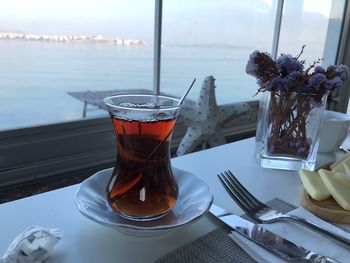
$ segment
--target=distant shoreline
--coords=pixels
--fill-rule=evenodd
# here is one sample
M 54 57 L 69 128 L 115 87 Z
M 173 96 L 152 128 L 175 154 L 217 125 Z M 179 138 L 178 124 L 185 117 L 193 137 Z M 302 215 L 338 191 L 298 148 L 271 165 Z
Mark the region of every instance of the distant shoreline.
M 33 34 L 29 34 L 21 32 L 0 32 L 0 40 L 12 40 L 35 41 L 53 42 L 72 43 L 81 43 L 104 44 L 109 44 L 125 46 L 138 45 L 147 46 L 148 44 L 145 40 L 130 39 L 125 39 L 105 37 L 101 35 L 94 36 L 76 35 L 53 35 L 43 34 L 39 35 Z

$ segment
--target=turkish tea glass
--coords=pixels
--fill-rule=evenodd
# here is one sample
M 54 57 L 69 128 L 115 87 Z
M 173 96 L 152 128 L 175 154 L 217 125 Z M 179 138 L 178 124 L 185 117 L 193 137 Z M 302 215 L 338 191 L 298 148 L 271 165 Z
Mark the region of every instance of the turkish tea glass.
M 117 154 L 115 166 L 107 188 L 107 195 L 108 201 L 113 210 L 123 217 L 133 220 L 145 221 L 155 219 L 164 215 L 174 207 L 178 196 L 178 187 L 173 175 L 171 167 L 170 154 L 170 144 L 173 130 L 180 108 L 178 99 L 166 96 L 139 94 L 124 94 L 105 98 L 104 101 L 107 106 L 115 131 L 117 143 Z

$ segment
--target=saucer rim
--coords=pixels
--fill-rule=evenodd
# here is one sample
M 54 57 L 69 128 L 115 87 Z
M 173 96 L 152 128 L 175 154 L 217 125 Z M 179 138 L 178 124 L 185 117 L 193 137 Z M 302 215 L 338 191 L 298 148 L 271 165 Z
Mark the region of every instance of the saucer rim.
M 74 196 L 75 204 L 80 213 L 89 219 L 97 223 L 114 229 L 119 230 L 124 233 L 135 235 L 135 231 L 137 232 L 141 231 L 145 232 L 149 231 L 153 233 L 160 232 L 168 231 L 172 229 L 187 225 L 188 224 L 196 222 L 208 212 L 210 207 L 213 202 L 213 196 L 207 183 L 202 180 L 192 173 L 188 171 L 174 167 L 172 167 L 173 172 L 176 179 L 176 174 L 184 173 L 188 176 L 193 177 L 190 179 L 201 182 L 203 187 L 207 188 L 208 195 L 207 197 L 209 201 L 207 207 L 196 216 L 188 220 L 178 224 L 174 225 L 168 225 L 164 224 L 159 226 L 139 226 L 131 224 L 114 222 L 110 223 L 103 220 L 99 218 L 93 216 L 80 206 L 85 206 L 83 201 L 78 198 L 79 193 L 86 183 L 91 180 L 95 179 L 100 175 L 107 172 L 112 173 L 113 167 L 111 168 L 104 169 L 95 173 L 80 184 Z M 120 218 L 121 218 L 127 222 L 138 222 L 128 219 L 124 218 L 116 213 L 113 214 Z M 156 222 L 163 217 L 148 221 Z M 179 197 L 181 194 L 179 191 Z M 133 233 L 127 232 L 132 231 Z M 178 216 L 181 217 L 181 214 Z

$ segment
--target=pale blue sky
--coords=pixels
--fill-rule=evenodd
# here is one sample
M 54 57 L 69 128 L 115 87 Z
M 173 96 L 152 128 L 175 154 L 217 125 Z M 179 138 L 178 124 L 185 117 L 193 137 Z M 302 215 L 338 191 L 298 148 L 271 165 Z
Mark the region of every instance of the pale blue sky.
M 42 34 L 76 34 L 95 35 L 99 34 L 114 37 L 143 39 L 151 43 L 153 38 L 154 0 L 0 0 L 0 30 L 20 30 L 27 33 Z M 203 34 L 193 35 L 194 30 L 205 32 L 211 36 L 211 42 L 230 42 L 234 34 L 243 26 L 257 27 L 264 20 L 264 26 L 271 27 L 275 10 L 276 0 L 222 0 L 218 1 L 208 0 L 164 0 L 164 33 L 168 41 L 172 43 L 180 43 L 190 37 L 195 41 L 204 42 L 210 39 Z M 311 11 L 328 16 L 331 0 L 324 0 L 320 1 L 312 0 L 299 1 L 293 0 L 301 5 L 304 11 Z

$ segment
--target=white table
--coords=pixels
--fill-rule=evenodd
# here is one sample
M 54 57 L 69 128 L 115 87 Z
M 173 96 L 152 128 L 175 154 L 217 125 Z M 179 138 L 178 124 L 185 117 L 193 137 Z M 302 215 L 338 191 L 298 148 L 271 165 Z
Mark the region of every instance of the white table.
M 64 230 L 64 237 L 55 247 L 47 262 L 85 263 L 94 262 L 151 262 L 163 255 L 217 228 L 221 224 L 208 215 L 198 221 L 184 228 L 156 237 L 143 238 L 127 236 L 107 227 L 98 224 L 87 219 L 76 209 L 73 198 L 79 185 L 74 185 L 57 190 L 0 205 L 0 256 L 5 252 L 9 244 L 17 234 L 25 229 L 30 225 L 35 225 L 53 228 L 60 228 Z M 223 189 L 217 177 L 218 172 L 230 169 L 244 185 L 260 199 L 266 201 L 278 197 L 295 205 L 300 206 L 299 194 L 301 183 L 297 172 L 266 169 L 260 167 L 254 155 L 255 140 L 252 138 L 172 159 L 173 166 L 189 171 L 207 182 L 214 196 L 214 202 L 235 213 L 242 214 L 241 210 Z M 335 156 L 321 156 L 323 163 Z

